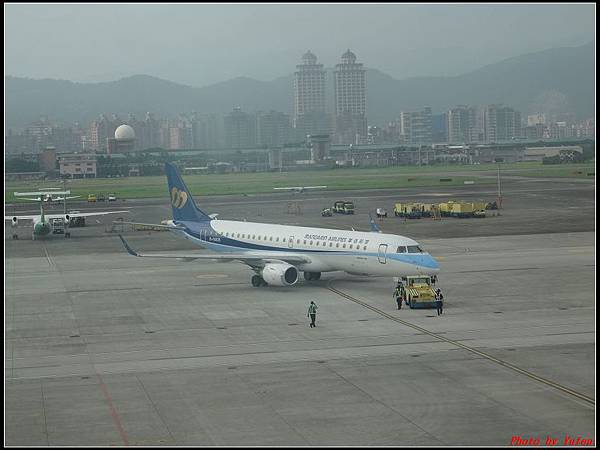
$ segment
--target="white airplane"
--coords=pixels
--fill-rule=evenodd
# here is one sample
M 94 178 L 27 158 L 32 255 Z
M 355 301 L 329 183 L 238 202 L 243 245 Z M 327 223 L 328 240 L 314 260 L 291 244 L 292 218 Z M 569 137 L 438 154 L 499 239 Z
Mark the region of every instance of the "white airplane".
M 362 275 L 399 277 L 410 275 L 433 275 L 439 272 L 438 262 L 420 247 L 417 242 L 409 238 L 391 234 L 281 225 L 274 224 L 219 220 L 206 214 L 196 206 L 191 194 L 173 165 L 167 162 L 165 167 L 174 218 L 165 225 L 159 225 L 195 243 L 218 253 L 212 254 L 188 253 L 139 253 L 132 249 L 124 239 L 120 237 L 126 249 L 131 255 L 139 257 L 176 258 L 187 261 L 200 260 L 239 261 L 251 267 L 255 273 L 251 280 L 254 287 L 267 285 L 288 286 L 296 284 L 302 271 L 306 280 L 319 280 L 322 272 L 343 271 L 351 274 Z
M 20 221 L 31 221 L 33 225 L 32 235 L 32 239 L 42 238 L 48 235 L 53 231 L 54 223 L 54 219 L 63 219 L 63 224 L 66 228 L 72 218 L 81 218 L 106 215 L 109 214 L 126 213 L 130 211 L 114 211 L 92 212 L 83 213 L 79 212 L 55 214 L 45 214 L 43 207 L 43 203 L 40 203 L 40 214 L 28 215 L 23 215 L 5 216 L 5 221 L 10 220 L 13 227 L 17 227 Z M 65 232 L 65 237 L 69 237 L 68 232 Z M 16 237 L 14 233 L 12 237 Z
M 68 199 L 78 198 L 82 196 L 73 196 L 65 197 L 70 194 L 70 190 L 63 191 L 59 191 L 47 192 L 49 190 L 59 189 L 57 188 L 46 188 L 39 191 L 31 192 L 14 192 L 14 196 L 17 197 L 36 196 L 33 198 L 23 198 L 30 201 L 55 202 L 62 201 Z
M 291 191 L 298 193 L 301 193 L 307 191 L 305 190 L 321 189 L 325 189 L 328 187 L 326 186 L 297 186 L 293 187 L 277 187 L 272 189 L 276 190 L 280 190 Z

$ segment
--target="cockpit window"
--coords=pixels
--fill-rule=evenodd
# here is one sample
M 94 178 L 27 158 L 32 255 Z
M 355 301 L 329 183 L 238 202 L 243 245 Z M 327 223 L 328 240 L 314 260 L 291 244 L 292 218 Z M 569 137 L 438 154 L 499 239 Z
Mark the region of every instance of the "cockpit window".
M 408 253 L 421 253 L 424 251 L 418 246 L 407 246 L 408 250 Z
M 397 249 L 397 253 L 406 253 L 407 250 L 405 246 L 399 246 Z

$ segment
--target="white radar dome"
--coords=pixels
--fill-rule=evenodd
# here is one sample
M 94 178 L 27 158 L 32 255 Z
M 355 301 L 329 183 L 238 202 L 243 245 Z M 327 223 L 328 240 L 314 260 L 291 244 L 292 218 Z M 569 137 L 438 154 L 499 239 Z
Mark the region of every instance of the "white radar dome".
M 132 127 L 128 125 L 121 125 L 116 129 L 115 134 L 115 139 L 121 141 L 130 140 L 134 140 L 135 138 L 135 133 Z

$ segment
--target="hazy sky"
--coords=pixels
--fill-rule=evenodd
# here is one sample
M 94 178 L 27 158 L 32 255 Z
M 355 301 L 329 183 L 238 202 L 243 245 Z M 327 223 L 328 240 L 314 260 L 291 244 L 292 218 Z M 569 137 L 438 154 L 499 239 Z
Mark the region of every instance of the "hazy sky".
M 595 4 L 547 4 L 513 5 L 385 4 L 145 4 L 80 4 L 4 4 L 5 74 L 35 78 L 57 78 L 78 81 L 108 81 L 135 74 L 147 74 L 195 86 L 202 86 L 240 76 L 269 80 L 292 73 L 306 49 L 310 49 L 326 67 L 334 66 L 348 47 L 366 67 L 379 69 L 398 79 L 424 75 L 456 75 L 520 54 L 556 47 L 581 45 L 595 40 Z

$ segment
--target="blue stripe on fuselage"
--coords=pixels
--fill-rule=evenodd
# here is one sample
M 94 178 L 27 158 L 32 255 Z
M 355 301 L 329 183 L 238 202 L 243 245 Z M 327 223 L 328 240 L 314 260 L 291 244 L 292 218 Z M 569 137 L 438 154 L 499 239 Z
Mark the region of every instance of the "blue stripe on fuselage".
M 213 244 L 213 250 L 221 252 L 230 252 L 256 250 L 275 252 L 281 252 L 308 253 L 328 255 L 348 255 L 367 256 L 378 257 L 379 253 L 365 252 L 360 252 L 344 250 L 316 250 L 269 246 L 245 242 L 223 236 L 216 231 L 209 222 L 173 221 L 176 225 L 186 227 L 181 232 L 201 241 L 206 242 L 208 245 Z M 388 253 L 385 258 L 405 263 L 435 269 L 439 269 L 439 264 L 430 254 L 408 254 Z

